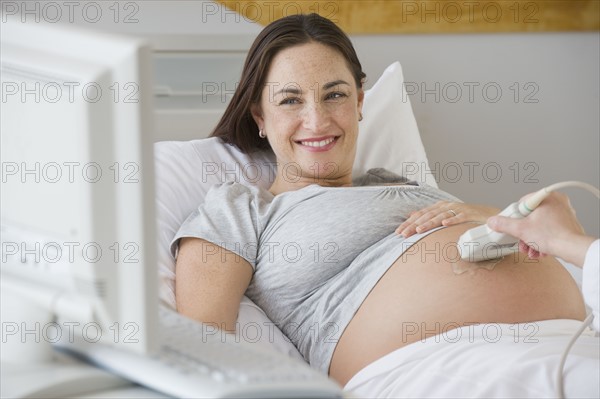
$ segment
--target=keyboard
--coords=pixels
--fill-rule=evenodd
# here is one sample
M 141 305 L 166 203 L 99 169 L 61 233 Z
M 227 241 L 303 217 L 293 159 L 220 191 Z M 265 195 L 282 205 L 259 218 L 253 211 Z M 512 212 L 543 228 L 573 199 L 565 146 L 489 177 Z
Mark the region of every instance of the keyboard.
M 161 332 L 161 344 L 157 354 L 146 356 L 122 350 L 112 346 L 82 342 L 66 345 L 62 349 L 72 351 L 103 368 L 134 382 L 172 396 L 202 398 L 343 398 L 342 388 L 326 376 L 310 367 L 306 363 L 270 349 L 242 341 L 236 342 L 235 335 L 207 330 L 207 326 L 179 314 L 162 306 L 159 313 Z

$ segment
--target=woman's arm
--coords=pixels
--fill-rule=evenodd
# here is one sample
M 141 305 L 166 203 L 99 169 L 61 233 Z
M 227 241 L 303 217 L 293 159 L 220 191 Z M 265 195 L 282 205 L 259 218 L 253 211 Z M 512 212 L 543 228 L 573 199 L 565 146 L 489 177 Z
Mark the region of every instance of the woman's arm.
M 212 243 L 198 238 L 181 238 L 176 265 L 175 293 L 176 297 L 177 311 L 193 319 L 212 325 L 229 332 L 235 332 L 235 326 L 242 297 L 250 282 L 253 272 L 252 267 L 248 261 L 236 254 Z

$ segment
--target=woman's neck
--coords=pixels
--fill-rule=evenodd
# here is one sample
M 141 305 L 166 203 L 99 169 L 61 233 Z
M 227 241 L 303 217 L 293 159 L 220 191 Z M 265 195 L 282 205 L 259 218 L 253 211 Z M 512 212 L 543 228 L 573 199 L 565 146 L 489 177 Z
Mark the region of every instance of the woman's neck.
M 336 176 L 332 178 L 321 178 L 292 175 L 286 173 L 278 170 L 274 181 L 269 190 L 274 196 L 289 191 L 295 191 L 313 184 L 316 184 L 325 187 L 345 187 L 352 186 L 352 176 L 351 172 L 345 175 L 340 176 Z

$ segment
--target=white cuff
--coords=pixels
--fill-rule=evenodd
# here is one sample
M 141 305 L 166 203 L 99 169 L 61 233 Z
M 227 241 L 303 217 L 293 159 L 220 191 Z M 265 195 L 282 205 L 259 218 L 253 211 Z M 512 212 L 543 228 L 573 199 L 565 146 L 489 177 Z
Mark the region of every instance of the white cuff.
M 592 310 L 594 317 L 592 324 L 595 331 L 600 331 L 600 240 L 595 240 L 590 246 L 587 251 L 583 267 L 582 284 L 582 291 L 585 302 Z

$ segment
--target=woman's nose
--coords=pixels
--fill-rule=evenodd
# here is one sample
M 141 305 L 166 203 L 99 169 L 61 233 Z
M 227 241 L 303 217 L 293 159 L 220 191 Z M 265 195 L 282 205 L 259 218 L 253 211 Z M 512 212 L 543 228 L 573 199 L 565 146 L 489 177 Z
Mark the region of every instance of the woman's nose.
M 305 128 L 317 134 L 322 132 L 329 127 L 331 118 L 329 113 L 323 103 L 319 102 L 314 103 L 309 105 L 304 109 L 302 115 L 304 129 Z

